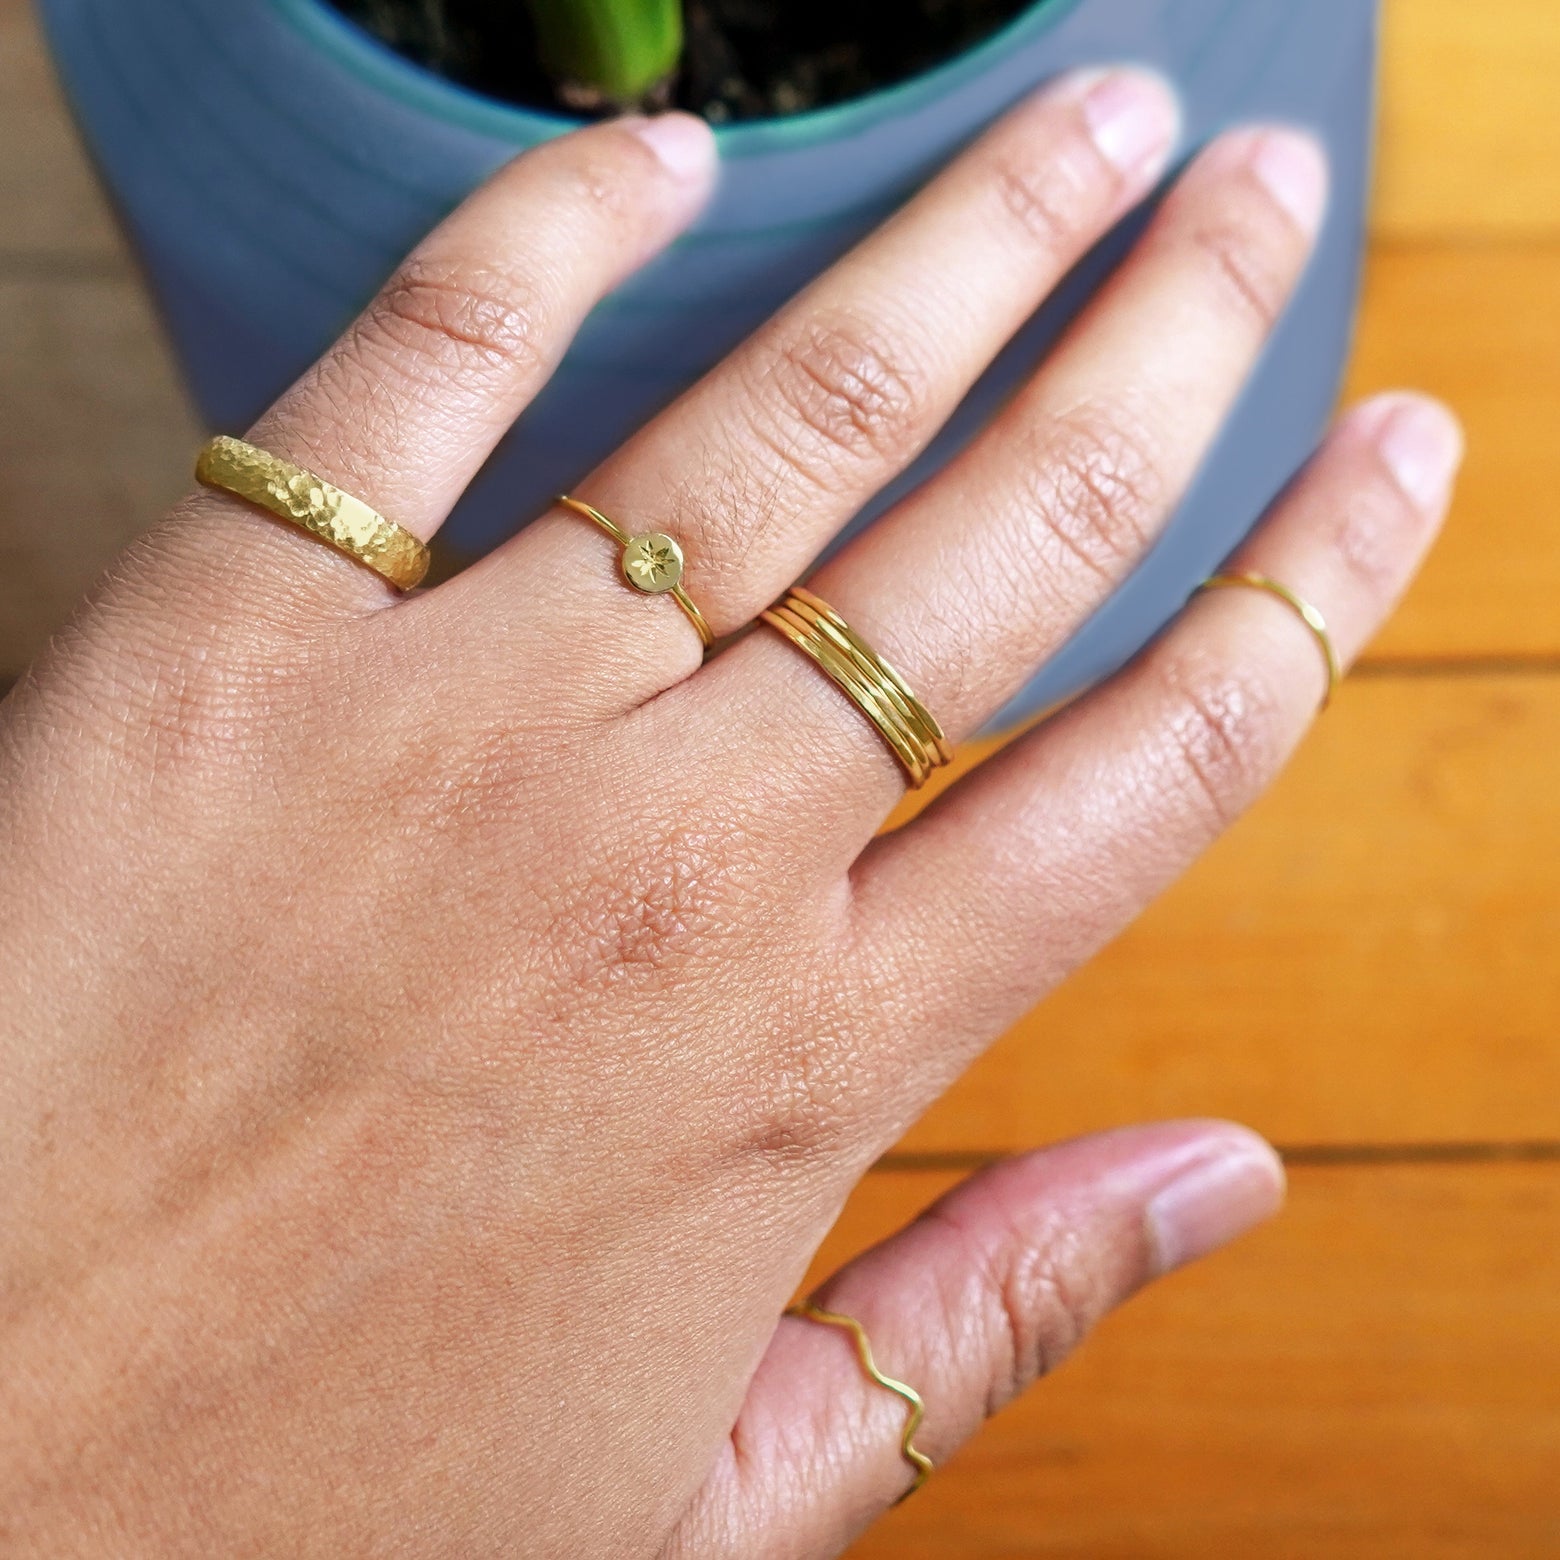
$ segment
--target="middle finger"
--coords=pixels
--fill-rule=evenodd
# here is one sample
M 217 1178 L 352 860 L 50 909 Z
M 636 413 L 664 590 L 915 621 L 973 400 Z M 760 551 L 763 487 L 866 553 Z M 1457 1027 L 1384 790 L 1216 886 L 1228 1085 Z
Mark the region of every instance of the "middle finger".
M 888 223 L 805 291 L 731 356 L 579 484 L 575 492 L 632 533 L 661 531 L 679 540 L 687 556 L 686 588 L 718 635 L 745 625 L 802 571 L 845 523 L 925 447 L 987 365 L 1081 255 L 1152 185 L 1171 155 L 1178 119 L 1170 89 L 1156 77 L 1134 69 L 1066 76 L 1009 115 Z M 486 581 L 495 612 L 510 610 L 517 577 L 571 580 L 575 594 L 547 614 L 574 647 L 585 614 L 594 653 L 618 669 L 613 695 L 629 708 L 697 666 L 697 645 L 678 612 L 629 612 L 603 560 L 603 539 L 577 517 L 551 512 L 466 577 L 468 591 Z M 580 598 L 578 580 L 595 576 L 608 596 Z

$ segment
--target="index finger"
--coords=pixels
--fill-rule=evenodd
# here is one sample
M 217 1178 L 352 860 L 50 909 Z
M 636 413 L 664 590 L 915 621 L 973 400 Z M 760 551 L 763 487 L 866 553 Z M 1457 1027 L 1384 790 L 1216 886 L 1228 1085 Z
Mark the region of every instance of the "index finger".
M 613 121 L 555 139 L 507 164 L 424 240 L 329 351 L 258 421 L 248 440 L 340 487 L 425 541 L 433 535 L 505 432 L 548 380 L 585 316 L 613 286 L 655 254 L 691 220 L 711 189 L 715 160 L 713 137 L 704 122 L 684 113 Z M 325 550 L 272 525 L 279 545 L 309 549 L 299 556 L 337 582 L 356 576 Z M 219 496 L 208 501 L 226 523 L 249 507 Z M 364 589 L 380 590 L 362 574 Z

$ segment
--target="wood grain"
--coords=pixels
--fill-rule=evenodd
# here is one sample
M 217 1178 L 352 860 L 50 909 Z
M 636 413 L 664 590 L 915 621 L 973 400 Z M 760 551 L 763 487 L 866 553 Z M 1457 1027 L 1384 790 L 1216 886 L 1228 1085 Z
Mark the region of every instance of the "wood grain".
M 1471 437 L 1470 472 L 1451 528 L 1428 572 L 1374 652 L 1380 658 L 1560 656 L 1560 547 L 1537 545 L 1536 532 L 1560 485 L 1560 373 L 1560 313 L 1550 303 L 1560 270 L 1560 111 L 1548 84 L 1560 78 L 1560 9 L 1547 0 L 1503 0 L 1494 11 L 1453 0 L 1391 0 L 1386 11 L 1380 228 L 1389 240 L 1373 257 L 1351 392 L 1415 383 L 1446 393 L 1467 419 Z M 28 407 L 28 386 L 59 382 L 61 353 L 74 373 L 90 367 L 91 346 L 73 316 L 61 287 L 129 273 L 127 260 L 65 117 L 30 11 L 22 0 L 0 2 L 0 279 L 43 288 L 42 308 L 68 335 L 58 347 L 46 330 L 0 321 L 8 354 L 0 407 L 21 406 L 35 449 L 74 448 L 72 463 L 58 463 L 59 494 L 35 486 L 42 464 L 34 461 L 26 512 L 0 514 L 0 544 L 25 561 L 25 576 L 0 599 L 0 671 L 14 671 L 65 612 L 100 559 L 155 512 L 116 501 L 90 507 L 96 541 L 81 550 L 72 531 L 39 517 L 82 511 L 82 489 L 123 490 L 121 448 L 81 446 L 59 400 Z M 183 468 L 190 446 L 190 423 L 168 384 L 156 319 L 137 291 L 123 292 L 102 347 L 157 366 L 131 462 L 160 474 Z M 173 488 L 156 480 L 135 487 L 158 503 Z
M 852 1560 L 1318 1560 L 1549 1560 L 1560 1551 L 1560 1240 L 1560 1177 L 1553 1166 L 1515 1165 L 1303 1169 L 1293 1173 L 1290 1209 L 1273 1225 L 1209 1263 L 1156 1285 L 1108 1323 L 1073 1361 L 987 1428 L 976 1442 L 852 1551 Z M 902 1224 L 950 1183 L 946 1176 L 899 1174 L 873 1176 L 850 1205 L 816 1269 L 819 1273 Z
M 1559 232 L 1552 159 L 1560 143 L 1560 101 L 1552 87 L 1560 75 L 1560 31 L 1552 0 L 1499 0 L 1499 4 L 1471 5 L 1465 0 L 1385 0 L 1382 103 L 1383 134 L 1376 225 L 1389 238 L 1553 234 Z M 104 257 L 118 254 L 117 242 L 70 135 L 26 0 L 0 0 L 0 194 L 8 225 L 0 235 L 0 250 L 30 249 Z
M 133 278 L 6 280 L 0 276 L 0 674 L 18 671 L 106 562 L 186 488 L 198 432 L 160 337 L 150 326 L 145 300 Z
M 1560 9 L 1551 0 L 1384 0 L 1381 158 L 1375 221 L 1377 233 L 1393 240 L 1518 239 L 1560 236 L 1560 195 L 1555 172 L 1560 143 Z
M 1444 396 L 1461 414 L 1469 435 L 1469 460 L 1452 518 L 1424 574 L 1371 653 L 1373 658 L 1552 657 L 1560 653 L 1560 554 L 1555 523 L 1560 471 L 1560 241 L 1523 246 L 1385 248 L 1371 259 L 1350 394 L 1414 385 Z M 1549 164 L 1560 208 L 1560 150 Z
M 963 1161 L 1130 1118 L 1197 1113 L 1233 1114 L 1345 1167 L 1299 1169 L 1291 1213 L 1258 1238 L 1147 1295 L 854 1552 L 857 1560 L 1020 1560 L 1537 1560 L 1560 1553 L 1560 849 L 1560 528 L 1560 173 L 1560 6 L 1553 0 L 1387 0 L 1375 239 L 1351 394 L 1411 382 L 1446 393 L 1471 429 L 1470 469 L 1448 536 L 1421 583 L 1276 794 L 1114 948 L 1006 1038 L 907 1141 L 906 1151 Z M 24 661 L 97 565 L 180 488 L 195 433 L 154 322 L 66 120 L 26 0 L 0 1 L 0 678 Z M 869 1175 L 819 1262 L 820 1271 L 904 1221 L 950 1178 L 892 1168 Z
M 122 245 L 69 122 L 27 0 L 0 0 L 0 215 L 0 275 L 16 273 L 19 258 L 47 263 L 56 274 L 62 269 L 93 271 L 128 268 Z
M 1560 1138 L 1560 897 L 1559 676 L 1368 677 L 1349 684 L 1279 787 L 1123 938 L 1003 1039 L 910 1135 L 906 1147 L 923 1152 L 1024 1148 L 1053 1136 L 1159 1115 L 1232 1115 L 1290 1144 Z

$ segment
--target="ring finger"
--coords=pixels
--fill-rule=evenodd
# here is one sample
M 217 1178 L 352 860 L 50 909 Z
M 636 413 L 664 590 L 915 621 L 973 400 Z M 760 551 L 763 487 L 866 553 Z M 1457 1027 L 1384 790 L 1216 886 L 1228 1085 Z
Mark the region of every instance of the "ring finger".
M 981 725 L 1132 571 L 1188 487 L 1303 271 L 1326 203 L 1326 166 L 1310 137 L 1272 128 L 1227 135 L 1199 158 L 1168 199 L 1141 245 L 1022 394 L 966 453 L 828 563 L 812 585 L 901 673 L 956 740 Z M 765 633 L 744 644 L 720 672 L 764 685 L 769 713 L 776 677 L 798 684 L 784 738 L 837 756 L 815 766 L 820 784 L 859 797 L 861 826 L 873 828 L 902 785 L 902 775 L 872 725 L 776 635 Z M 877 775 L 879 784 L 839 786 L 841 765 Z M 777 759 L 761 736 L 758 760 L 767 767 Z

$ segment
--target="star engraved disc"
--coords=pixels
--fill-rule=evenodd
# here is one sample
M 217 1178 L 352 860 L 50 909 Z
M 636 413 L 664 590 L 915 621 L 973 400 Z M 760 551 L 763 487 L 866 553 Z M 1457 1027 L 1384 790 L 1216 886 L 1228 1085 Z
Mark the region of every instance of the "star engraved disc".
M 627 581 L 638 590 L 651 594 L 658 594 L 673 590 L 681 581 L 684 559 L 679 543 L 669 537 L 657 532 L 633 536 L 625 546 L 622 557 L 622 571 Z

